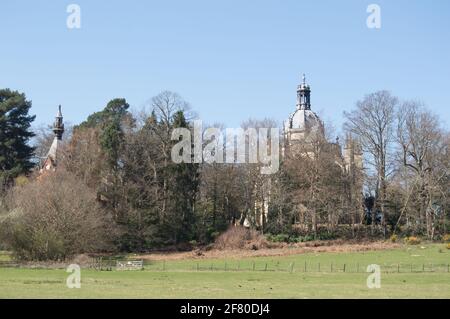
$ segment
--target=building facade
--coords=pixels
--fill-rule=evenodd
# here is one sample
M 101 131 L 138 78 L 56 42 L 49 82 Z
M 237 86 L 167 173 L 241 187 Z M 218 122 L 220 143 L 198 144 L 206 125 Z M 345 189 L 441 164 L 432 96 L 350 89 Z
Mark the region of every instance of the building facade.
M 53 129 L 54 136 L 53 141 L 47 154 L 40 166 L 40 170 L 41 174 L 47 171 L 55 171 L 58 164 L 58 155 L 63 134 L 64 134 L 64 126 L 62 113 L 61 109 L 61 105 L 59 105 L 57 113 L 55 120 L 53 124 Z

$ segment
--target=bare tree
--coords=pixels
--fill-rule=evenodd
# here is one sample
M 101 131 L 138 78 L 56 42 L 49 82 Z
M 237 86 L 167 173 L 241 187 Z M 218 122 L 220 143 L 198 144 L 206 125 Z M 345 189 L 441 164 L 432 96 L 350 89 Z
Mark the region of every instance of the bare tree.
M 263 164 L 259 162 L 255 163 L 250 162 L 251 152 L 257 150 L 261 147 L 259 136 L 255 139 L 250 138 L 246 133 L 245 140 L 247 146 L 245 155 L 248 160 L 246 164 L 238 164 L 240 176 L 241 189 L 245 198 L 244 205 L 240 221 L 242 226 L 246 220 L 254 226 L 259 226 L 263 232 L 267 222 L 267 206 L 270 200 L 270 192 L 271 176 L 261 174 L 261 167 Z M 257 131 L 262 128 L 276 128 L 278 123 L 273 119 L 265 118 L 261 120 L 253 119 L 248 119 L 241 124 L 241 128 L 249 132 L 248 129 L 254 129 Z M 268 145 L 270 145 L 270 136 L 267 136 Z
M 2 218 L 0 234 L 18 258 L 28 260 L 63 260 L 76 254 L 92 252 L 98 252 L 111 249 L 115 232 L 111 217 L 100 206 L 96 200 L 95 192 L 90 189 L 76 176 L 59 168 L 57 172 L 49 172 L 23 186 L 16 186 L 10 193 L 8 197 L 8 214 Z
M 287 173 L 290 177 L 290 181 L 293 185 L 291 190 L 295 210 L 297 211 L 297 219 L 302 225 L 306 225 L 310 231 L 312 231 L 317 236 L 320 224 L 326 224 L 328 229 L 332 231 L 337 225 L 343 209 L 344 199 L 343 195 L 345 192 L 344 185 L 344 169 L 340 165 L 340 151 L 337 144 L 331 143 L 320 133 L 310 137 L 309 142 L 297 144 L 291 151 L 286 154 L 283 166 Z
M 55 138 L 55 134 L 52 131 L 52 127 L 47 125 L 41 125 L 34 128 L 35 135 L 33 139 L 32 143 L 35 148 L 35 156 L 39 159 L 44 159 L 47 155 L 54 138 Z M 63 142 L 64 144 L 71 139 L 73 126 L 65 122 L 65 131 L 63 137 Z
M 446 146 L 444 142 L 442 130 L 440 127 L 438 118 L 432 113 L 425 109 L 423 105 L 417 102 L 405 102 L 400 109 L 398 113 L 397 138 L 400 148 L 399 155 L 402 165 L 409 170 L 412 175 L 413 181 L 410 186 L 412 191 L 409 194 L 415 193 L 417 195 L 418 219 L 420 225 L 426 225 L 426 233 L 429 238 L 433 239 L 435 231 L 436 213 L 433 207 L 434 201 L 441 197 L 442 191 L 440 185 L 445 173 L 450 168 L 446 167 L 442 167 L 443 163 L 442 158 L 446 151 Z M 406 197 L 409 200 L 411 196 Z
M 59 162 L 60 166 L 78 177 L 88 186 L 98 191 L 102 180 L 105 159 L 105 155 L 102 150 L 99 140 L 100 131 L 96 128 L 84 128 L 86 129 L 76 130 L 72 136 L 69 142 L 67 142 L 61 150 L 61 159 Z
M 376 178 L 375 195 L 376 202 L 382 214 L 382 224 L 386 234 L 386 221 L 387 215 L 386 206 L 386 196 L 387 178 L 391 171 L 392 165 L 391 149 L 394 136 L 393 132 L 395 120 L 395 111 L 399 100 L 387 91 L 379 91 L 368 95 L 361 101 L 357 101 L 356 109 L 350 112 L 343 112 L 346 118 L 345 129 L 350 132 L 358 138 L 367 156 L 366 161 L 375 171 Z
M 190 104 L 183 100 L 179 94 L 169 91 L 164 91 L 151 99 L 151 117 L 155 125 L 148 126 L 159 141 L 158 145 L 158 149 L 163 158 L 163 168 L 167 167 L 170 160 L 171 149 L 172 145 L 171 136 L 174 117 L 177 112 L 182 111 L 187 121 L 191 120 L 195 117 L 195 113 L 191 112 Z M 168 182 L 166 178 L 163 179 L 162 195 L 163 199 L 162 214 L 165 214 L 167 209 L 168 191 Z

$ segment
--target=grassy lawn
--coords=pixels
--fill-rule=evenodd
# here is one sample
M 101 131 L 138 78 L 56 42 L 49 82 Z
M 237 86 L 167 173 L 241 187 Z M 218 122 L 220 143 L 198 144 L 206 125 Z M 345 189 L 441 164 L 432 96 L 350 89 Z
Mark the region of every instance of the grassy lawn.
M 100 271 L 81 269 L 81 289 L 68 289 L 65 284 L 68 273 L 61 269 L 0 268 L 0 298 L 169 298 L 408 298 L 450 298 L 450 273 L 446 272 L 450 260 L 450 251 L 445 249 L 443 243 L 423 246 L 406 246 L 394 250 L 341 253 L 306 254 L 275 257 L 262 257 L 224 260 L 216 259 L 193 259 L 164 262 L 160 261 L 147 263 L 144 271 Z M 366 285 L 367 274 L 364 268 L 369 264 L 379 264 L 382 270 L 381 289 L 368 289 Z

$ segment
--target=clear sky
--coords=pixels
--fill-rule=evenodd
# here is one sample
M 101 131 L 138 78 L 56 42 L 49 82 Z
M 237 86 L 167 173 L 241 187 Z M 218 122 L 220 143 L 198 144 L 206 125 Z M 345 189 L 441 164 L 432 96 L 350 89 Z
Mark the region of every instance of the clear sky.
M 125 97 L 134 108 L 139 109 L 153 96 L 164 90 L 176 91 L 189 102 L 206 123 L 221 122 L 230 127 L 236 127 L 244 119 L 270 117 L 282 122 L 295 109 L 296 87 L 304 72 L 312 89 L 312 106 L 327 121 L 331 121 L 340 129 L 343 110 L 348 110 L 367 93 L 386 88 L 401 98 L 422 100 L 439 115 L 445 125 L 450 127 L 450 0 L 397 0 L 393 1 L 365 0 L 268 1 L 264 0 L 142 1 L 134 0 L 42 0 L 38 1 L 0 0 L 0 88 L 6 87 L 24 92 L 33 103 L 32 113 L 37 115 L 36 124 L 52 122 L 58 104 L 62 104 L 66 122 L 78 123 L 91 113 L 102 109 L 109 100 L 116 97 Z M 381 6 L 381 29 L 370 29 L 366 27 L 367 7 L 371 2 Z M 81 29 L 68 29 L 66 8 L 71 2 L 81 6 Z

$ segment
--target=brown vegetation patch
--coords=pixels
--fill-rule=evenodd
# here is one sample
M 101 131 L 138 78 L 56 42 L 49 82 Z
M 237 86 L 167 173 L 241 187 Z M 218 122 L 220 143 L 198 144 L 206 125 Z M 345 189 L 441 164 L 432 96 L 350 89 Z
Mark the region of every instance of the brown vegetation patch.
M 357 242 L 337 240 L 331 241 L 316 241 L 304 243 L 292 244 L 278 244 L 271 248 L 263 248 L 256 250 L 247 247 L 247 249 L 219 249 L 215 248 L 207 251 L 201 249 L 189 252 L 155 253 L 147 254 L 138 256 L 137 258 L 151 260 L 177 260 L 197 258 L 207 259 L 212 258 L 238 258 L 253 257 L 276 256 L 284 256 L 308 253 L 331 252 L 353 252 L 377 250 L 383 250 L 397 248 L 402 245 L 383 241 L 369 242 Z
M 216 240 L 213 247 L 219 250 L 248 249 L 256 250 L 264 248 L 271 248 L 270 244 L 263 235 L 256 231 L 240 226 L 231 226 L 228 230 L 221 234 Z

